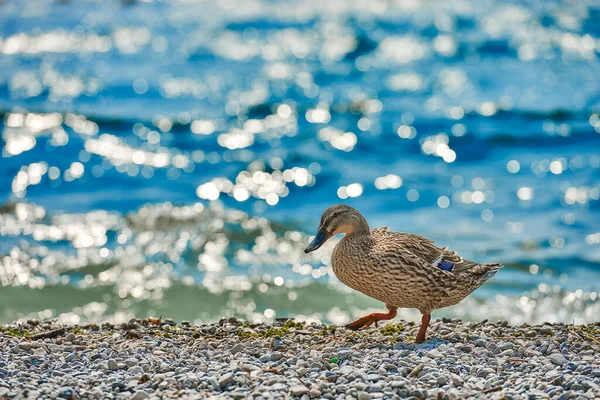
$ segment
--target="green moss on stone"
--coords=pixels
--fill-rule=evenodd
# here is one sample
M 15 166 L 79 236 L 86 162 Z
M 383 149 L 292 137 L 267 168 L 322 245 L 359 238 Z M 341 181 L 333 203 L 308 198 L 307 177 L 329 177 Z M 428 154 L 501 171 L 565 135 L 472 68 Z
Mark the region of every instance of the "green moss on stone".
M 4 327 L 0 326 L 0 332 L 1 332 L 6 335 L 21 338 L 33 336 L 34 334 L 28 331 L 19 329 L 12 327 Z
M 395 324 L 390 324 L 380 329 L 380 332 L 384 335 L 388 336 L 395 335 L 399 334 L 405 330 L 405 327 L 401 324 L 393 325 Z

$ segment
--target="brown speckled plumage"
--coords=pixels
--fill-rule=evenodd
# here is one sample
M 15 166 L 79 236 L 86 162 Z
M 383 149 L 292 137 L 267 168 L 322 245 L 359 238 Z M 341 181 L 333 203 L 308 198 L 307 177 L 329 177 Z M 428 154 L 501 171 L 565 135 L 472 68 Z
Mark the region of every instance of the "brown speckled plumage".
M 386 304 L 391 313 L 385 314 L 373 314 L 349 325 L 354 328 L 365 327 L 378 320 L 394 318 L 397 308 L 416 308 L 424 315 L 423 324 L 429 323 L 429 315 L 433 310 L 457 304 L 491 277 L 501 268 L 501 264 L 481 264 L 464 259 L 455 252 L 435 246 L 432 240 L 413 234 L 388 231 L 386 227 L 370 230 L 365 219 L 357 210 L 345 205 L 337 205 L 327 209 L 322 216 L 319 231 L 322 241 L 318 246 L 310 245 L 307 251 L 312 251 L 335 233 L 346 233 L 345 237 L 337 244 L 333 252 L 332 265 L 335 275 L 346 285 Z M 443 270 L 439 266 L 443 261 L 445 266 L 451 266 L 451 271 Z M 419 338 L 424 340 L 424 330 Z

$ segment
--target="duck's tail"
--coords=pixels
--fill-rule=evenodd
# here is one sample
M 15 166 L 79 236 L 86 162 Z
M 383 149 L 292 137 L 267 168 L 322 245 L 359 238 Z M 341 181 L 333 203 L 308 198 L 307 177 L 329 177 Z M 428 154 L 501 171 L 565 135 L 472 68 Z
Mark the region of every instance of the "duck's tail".
M 484 283 L 495 275 L 504 266 L 500 263 L 486 264 L 480 264 L 472 262 L 467 261 L 462 267 L 457 269 L 457 274 L 462 275 L 463 279 L 475 283 L 478 287 Z
M 499 263 L 494 263 L 496 264 L 480 264 L 480 267 L 482 267 L 482 272 L 483 272 L 479 279 L 482 283 L 486 282 L 488 280 L 497 274 L 497 273 L 503 266 L 503 265 Z

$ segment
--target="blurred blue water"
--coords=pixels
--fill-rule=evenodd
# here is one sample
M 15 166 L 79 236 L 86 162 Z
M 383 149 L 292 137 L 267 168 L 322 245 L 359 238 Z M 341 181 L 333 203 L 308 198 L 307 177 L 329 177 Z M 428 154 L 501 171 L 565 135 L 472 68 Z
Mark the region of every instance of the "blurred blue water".
M 487 1 L 432 4 L 415 2 L 257 2 L 148 1 L 125 5 L 119 2 L 8 2 L 0 3 L 0 104 L 2 139 L 0 253 L 6 256 L 0 266 L 1 298 L 12 303 L 0 322 L 32 315 L 72 318 L 125 318 L 132 312 L 144 314 L 160 311 L 186 319 L 211 319 L 230 312 L 257 319 L 291 314 L 312 315 L 335 322 L 376 304 L 348 291 L 339 305 L 339 287 L 328 268 L 330 246 L 312 258 L 300 254 L 309 234 L 314 234 L 322 210 L 341 201 L 362 211 L 372 226 L 419 233 L 481 261 L 503 262 L 508 267 L 475 295 L 481 306 L 447 311 L 471 318 L 489 314 L 529 321 L 552 312 L 551 318 L 589 320 L 598 307 L 600 227 L 600 7 L 593 2 L 513 2 Z M 299 296 L 318 293 L 316 310 L 297 305 Z M 186 304 L 180 300 L 188 287 L 203 302 Z M 74 292 L 67 298 L 51 297 L 54 289 Z M 329 281 L 327 292 L 318 289 Z

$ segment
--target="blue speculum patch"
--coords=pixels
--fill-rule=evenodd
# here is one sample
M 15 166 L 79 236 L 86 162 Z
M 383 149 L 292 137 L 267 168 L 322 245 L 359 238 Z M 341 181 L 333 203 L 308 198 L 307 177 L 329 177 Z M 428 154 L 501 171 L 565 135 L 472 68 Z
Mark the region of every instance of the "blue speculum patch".
M 438 267 L 443 270 L 448 271 L 452 271 L 454 267 L 454 263 L 451 262 L 446 260 L 442 260 Z

